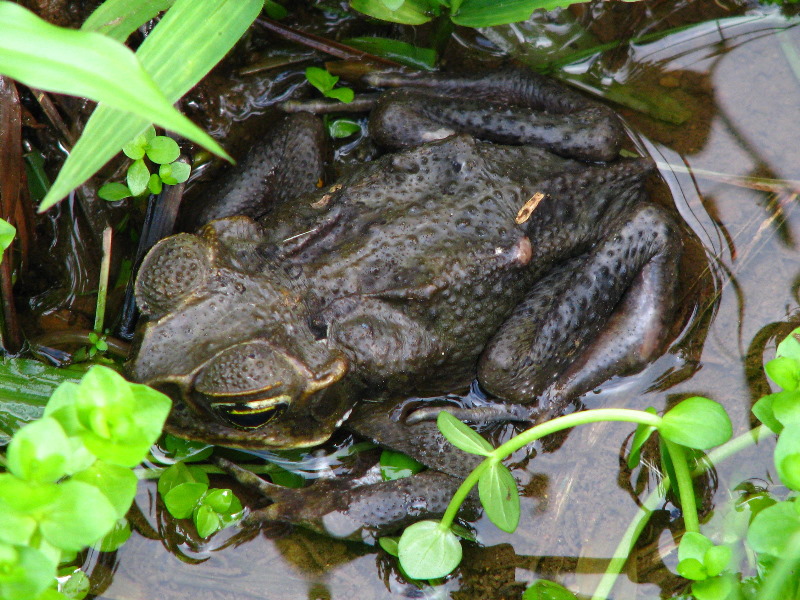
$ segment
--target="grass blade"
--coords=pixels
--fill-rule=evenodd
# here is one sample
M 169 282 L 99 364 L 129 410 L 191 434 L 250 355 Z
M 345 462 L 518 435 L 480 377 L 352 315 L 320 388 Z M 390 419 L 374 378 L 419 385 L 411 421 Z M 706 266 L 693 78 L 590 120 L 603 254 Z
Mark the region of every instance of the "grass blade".
M 107 0 L 95 10 L 80 28 L 85 31 L 94 31 L 123 42 L 139 27 L 156 16 L 160 12 L 166 10 L 173 4 L 175 0 L 139 0 L 133 3 L 129 0 Z
M 255 19 L 263 4 L 262 0 L 206 0 L 200 3 L 193 0 L 176 0 L 136 53 L 144 69 L 153 79 L 170 102 L 175 102 L 198 82 L 227 53 Z M 89 120 L 81 136 L 39 209 L 46 210 L 95 173 L 120 150 L 122 146 L 144 130 L 151 123 L 101 103 Z M 227 158 L 227 154 L 214 142 L 217 152 Z

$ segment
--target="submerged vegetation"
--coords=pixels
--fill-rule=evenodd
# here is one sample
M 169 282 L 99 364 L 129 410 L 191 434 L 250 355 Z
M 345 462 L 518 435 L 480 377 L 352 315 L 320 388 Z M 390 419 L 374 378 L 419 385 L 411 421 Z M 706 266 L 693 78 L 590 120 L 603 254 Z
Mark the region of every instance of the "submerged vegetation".
M 685 529 L 678 550 L 677 574 L 689 581 L 693 598 L 710 600 L 800 597 L 797 570 L 800 560 L 800 406 L 800 330 L 796 330 L 778 346 L 778 355 L 764 369 L 782 391 L 764 396 L 752 409 L 763 425 L 730 441 L 731 423 L 720 404 L 704 398 L 688 398 L 660 416 L 653 410 L 598 409 L 557 418 L 520 434 L 496 448 L 470 428 L 444 412 L 437 421 L 442 432 L 457 448 L 486 458 L 465 481 L 440 522 L 426 521 L 409 527 L 399 539 L 383 538 L 380 547 L 398 556 L 404 574 L 418 580 L 445 578 L 459 565 L 466 530 L 456 522 L 457 511 L 475 485 L 487 516 L 501 531 L 514 532 L 521 517 L 517 483 L 502 461 L 516 450 L 556 431 L 602 421 L 619 420 L 638 424 L 628 450 L 627 467 L 634 468 L 648 439 L 657 432 L 663 477 L 659 491 L 645 500 L 593 597 L 606 598 L 654 508 L 672 493 L 680 505 Z M 151 122 L 227 158 L 226 150 L 172 106 L 217 64 L 255 21 L 263 7 L 263 0 L 154 0 L 148 1 L 106 0 L 78 31 L 55 27 L 12 2 L 0 1 L 0 73 L 30 88 L 83 96 L 99 103 L 52 186 L 47 189 L 37 209 L 46 211 L 93 175 L 120 150 L 132 161 L 124 180 L 100 188 L 99 196 L 111 201 L 160 192 L 164 186 L 185 182 L 190 167 L 179 159 L 180 148 L 172 138 L 158 135 Z M 75 564 L 76 554 L 92 544 L 109 551 L 118 548 L 130 530 L 124 519 L 135 495 L 137 466 L 159 436 L 170 406 L 167 397 L 144 386 L 129 383 L 111 369 L 95 365 L 78 384 L 72 380 L 56 387 L 40 418 L 17 430 L 7 447 L 0 476 L 0 598 L 11 600 L 49 600 L 85 597 L 89 586 Z M 207 473 L 216 469 L 204 462 L 212 450 L 168 438 L 171 467 L 156 470 L 159 491 L 172 517 L 191 518 L 200 537 L 209 536 L 243 517 L 243 507 L 231 490 L 210 487 Z M 731 491 L 729 530 L 709 532 L 697 508 L 694 478 L 772 432 L 779 437 L 774 452 L 775 470 L 786 492 L 783 496 L 745 486 Z M 351 0 L 351 7 L 376 19 L 415 25 L 446 17 L 456 25 L 483 27 L 527 19 L 533 9 L 566 6 L 574 2 L 553 0 Z M 370 40 L 360 43 L 365 51 L 403 57 L 406 63 L 433 66 L 433 59 L 419 48 Z M 308 67 L 306 77 L 324 96 L 350 102 L 354 93 L 324 69 Z M 527 591 L 524 598 L 575 598 L 556 583 L 540 581 Z M 13 248 L 16 213 L 7 211 L 0 223 L 0 248 Z M 166 10 L 134 54 L 124 43 L 132 33 Z M 328 123 L 333 137 L 346 137 L 360 131 L 358 122 L 339 118 Z M 89 359 L 107 350 L 102 324 L 87 335 Z M 287 472 L 271 465 L 263 469 L 281 484 L 292 479 Z M 286 15 L 281 3 L 267 2 L 266 10 L 273 19 Z

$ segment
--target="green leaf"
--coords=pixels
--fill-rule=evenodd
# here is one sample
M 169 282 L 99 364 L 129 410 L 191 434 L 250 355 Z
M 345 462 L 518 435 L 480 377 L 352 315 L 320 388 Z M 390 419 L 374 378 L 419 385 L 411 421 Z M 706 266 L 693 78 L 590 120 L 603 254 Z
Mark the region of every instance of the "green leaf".
M 774 452 L 774 461 L 776 469 L 781 480 L 788 488 L 795 490 L 800 490 L 800 424 L 793 423 L 784 427 L 778 439 Z
M 691 397 L 681 402 L 670 410 L 663 416 L 661 424 L 658 429 L 661 436 L 668 440 L 686 447 L 700 449 L 707 449 L 721 444 L 729 440 L 732 434 L 732 427 L 729 417 L 721 405 L 709 399 L 700 397 Z
M 213 451 L 213 446 L 200 442 L 183 439 L 167 433 L 164 439 L 164 446 L 173 459 L 188 462 L 202 461 L 209 457 Z
M 219 513 L 227 513 L 231 506 L 234 495 L 230 489 L 215 488 L 207 491 L 202 501 L 203 504 L 208 506 L 216 512 Z
M 555 582 L 544 580 L 538 580 L 528 587 L 522 595 L 522 600 L 577 600 L 576 596 L 566 588 Z
M 0 218 L 0 252 L 3 252 L 10 247 L 16 234 L 16 228 L 5 220 Z M 0 260 L 2 260 L 2 256 L 0 256 Z
M 652 434 L 656 430 L 655 426 L 639 423 L 632 439 L 630 452 L 627 461 L 627 465 L 629 469 L 633 469 L 639 464 L 641 456 L 641 449 Z M 651 414 L 657 414 L 656 408 L 649 407 L 644 410 Z
M 678 550 L 678 562 L 691 558 L 695 559 L 702 562 L 708 550 L 713 547 L 713 542 L 705 536 L 697 532 L 686 532 L 681 539 Z
M 71 480 L 59 484 L 60 497 L 49 507 L 40 523 L 40 530 L 44 538 L 55 547 L 64 550 L 79 551 L 97 541 L 112 529 L 117 519 L 115 509 L 103 493 L 94 486 L 78 481 Z
M 103 552 L 112 552 L 117 550 L 131 537 L 131 529 L 130 524 L 126 518 L 122 518 L 117 520 L 113 528 L 100 540 L 94 544 L 95 548 Z
M 348 119 L 337 119 L 328 124 L 328 130 L 330 137 L 338 139 L 348 137 L 360 131 L 361 129 L 360 125 L 355 121 Z
M 41 552 L 33 548 L 25 546 L 12 546 L 5 544 L 0 544 L 0 597 L 4 600 L 29 600 L 38 596 L 51 585 L 56 575 L 56 565 Z
M 133 160 L 138 160 L 143 158 L 145 154 L 145 149 L 147 145 L 147 140 L 143 132 L 135 137 L 129 142 L 122 147 L 123 153 L 129 158 Z
M 437 418 L 437 426 L 448 441 L 456 447 L 468 453 L 485 456 L 489 456 L 494 450 L 489 442 L 468 426 L 446 411 L 441 411 Z
M 800 328 L 796 328 L 781 342 L 777 345 L 776 354 L 777 357 L 788 357 L 800 361 Z
M 203 538 L 210 536 L 221 528 L 222 524 L 220 519 L 216 512 L 210 507 L 205 505 L 201 505 L 193 512 L 193 520 L 197 529 L 198 535 Z
M 800 390 L 780 392 L 773 395 L 771 407 L 773 416 L 781 425 L 786 426 L 793 424 L 800 424 Z
M 275 20 L 279 20 L 285 18 L 288 14 L 287 10 L 280 4 L 271 0 L 266 0 L 264 7 L 264 9 L 268 17 Z
M 407 0 L 402 4 L 398 10 L 391 10 L 384 4 L 370 0 L 350 0 L 350 5 L 353 9 L 378 19 L 391 22 L 412 25 L 418 25 L 423 24 L 431 20 L 434 16 L 438 16 L 439 10 L 433 10 L 430 4 L 425 0 Z
M 326 97 L 337 99 L 344 103 L 349 103 L 353 101 L 354 97 L 354 92 L 351 88 L 345 87 L 340 87 L 327 91 L 325 94 Z
M 171 102 L 175 102 L 198 82 L 215 65 L 219 62 L 257 17 L 262 6 L 262 0 L 206 0 L 201 3 L 194 0 L 176 0 L 138 49 L 136 54 L 145 70 L 160 87 L 165 97 Z M 153 121 L 152 115 L 148 118 L 132 118 L 130 114 L 101 104 L 95 110 L 39 210 L 47 209 L 95 173 L 118 152 L 122 145 L 141 132 Z M 220 146 L 209 138 L 203 145 L 224 158 L 230 159 Z M 165 127 L 171 130 L 186 135 L 172 127 Z
M 422 48 L 396 39 L 377 37 L 357 37 L 343 40 L 343 43 L 378 56 L 390 59 L 414 68 L 431 70 L 435 68 L 437 57 L 436 51 L 429 48 Z
M 747 543 L 755 552 L 768 554 L 777 557 L 782 556 L 793 536 L 800 535 L 800 515 L 792 502 L 784 501 L 761 510 L 753 519 L 747 534 Z
M 708 575 L 705 565 L 699 560 L 695 558 L 687 558 L 678 562 L 677 569 L 678 574 L 687 579 L 697 581 L 701 581 L 707 579 Z
M 148 181 L 147 187 L 150 193 L 156 195 L 160 194 L 163 188 L 162 180 L 158 174 L 152 173 Z
M 753 405 L 752 410 L 753 414 L 765 425 L 771 430 L 776 433 L 780 433 L 784 426 L 775 417 L 773 409 L 773 405 L 776 395 L 783 394 L 797 395 L 796 391 L 792 392 L 779 392 L 775 394 L 770 394 L 765 396 L 760 399 Z
M 18 477 L 33 482 L 54 482 L 67 474 L 67 466 L 72 453 L 72 449 L 66 434 L 60 424 L 53 418 L 44 418 L 28 424 L 19 430 L 13 437 L 9 445 L 7 458 L 9 471 Z
M 178 462 L 167 469 L 160 475 L 157 488 L 159 493 L 164 496 L 172 489 L 183 483 L 203 483 L 208 489 L 209 483 L 208 475 L 201 469 L 195 466 L 188 466 L 182 462 Z
M 338 81 L 339 77 L 330 74 L 327 70 L 317 67 L 306 67 L 305 75 L 310 84 L 322 93 L 325 94 L 331 90 Z
M 127 170 L 127 185 L 132 195 L 137 196 L 141 194 L 146 190 L 150 176 L 149 171 L 143 160 L 139 159 L 134 161 Z
M 398 557 L 399 553 L 398 545 L 399 537 L 382 537 L 377 540 L 381 548 L 390 555 L 393 556 Z
M 583 2 L 588 0 L 464 0 L 457 11 L 451 15 L 451 20 L 456 24 L 469 27 L 486 27 L 524 21 L 528 19 L 534 10 L 539 9 L 549 10 Z
M 515 480 L 508 468 L 498 462 L 494 462 L 481 475 L 478 482 L 479 497 L 488 517 L 500 529 L 512 534 L 517 528 L 520 517 L 520 502 Z
M 417 579 L 432 579 L 446 576 L 454 570 L 460 562 L 462 557 L 462 549 L 458 538 L 451 531 L 442 531 L 436 521 L 422 521 L 414 524 L 405 529 L 398 544 L 398 554 L 401 566 L 410 577 Z
M 72 481 L 80 481 L 94 486 L 103 493 L 115 509 L 117 519 L 121 519 L 126 515 L 132 504 L 135 497 L 137 485 L 137 476 L 128 468 L 97 461 L 89 468 L 76 474 L 72 477 Z
M 183 483 L 176 486 L 169 490 L 163 497 L 164 502 L 167 509 L 174 518 L 188 518 L 197 506 L 208 488 L 208 484 L 196 482 L 198 483 Z
M 408 477 L 423 470 L 425 467 L 419 462 L 405 454 L 389 450 L 383 450 L 380 457 L 380 468 L 382 477 L 384 481 L 393 480 Z
M 173 4 L 174 0 L 138 0 L 134 2 L 127 0 L 106 0 L 95 10 L 83 24 L 81 29 L 87 31 L 96 31 L 123 43 L 138 28 L 155 17 L 158 13 L 167 9 Z
M 709 579 L 694 582 L 691 587 L 692 593 L 697 600 L 724 600 L 728 599 L 736 584 L 728 577 L 714 577 Z
M 177 161 L 170 164 L 162 165 L 159 168 L 159 175 L 163 182 L 170 185 L 176 185 L 185 182 L 189 176 L 191 168 L 188 164 L 180 161 Z
M 180 149 L 176 141 L 169 137 L 165 136 L 155 136 L 149 143 L 146 152 L 149 159 L 156 164 L 167 164 L 176 160 L 180 154 Z
M 703 560 L 705 566 L 708 572 L 709 576 L 714 577 L 721 574 L 730 564 L 732 556 L 732 549 L 728 546 L 722 545 L 720 546 L 714 546 L 708 549 Z
M 796 359 L 785 356 L 780 356 L 766 363 L 764 368 L 768 376 L 777 384 L 786 391 L 792 391 L 797 389 L 800 384 L 800 363 Z
M 391 11 L 395 11 L 399 9 L 403 4 L 405 0 L 379 0 L 383 5 Z
M 61 582 L 60 586 L 60 590 L 65 596 L 71 600 L 81 600 L 87 596 L 90 590 L 90 583 L 89 579 L 81 569 L 75 569 L 66 580 Z

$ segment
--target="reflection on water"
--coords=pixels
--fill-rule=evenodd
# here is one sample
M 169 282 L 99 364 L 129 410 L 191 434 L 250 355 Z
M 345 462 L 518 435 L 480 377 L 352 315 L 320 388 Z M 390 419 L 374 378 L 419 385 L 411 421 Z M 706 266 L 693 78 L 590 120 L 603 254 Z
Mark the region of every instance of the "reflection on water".
M 594 44 L 635 37 L 634 45 L 611 45 L 601 59 L 591 55 L 560 74 L 615 101 L 631 128 L 638 148 L 655 158 L 678 211 L 698 241 L 687 262 L 686 299 L 701 291 L 701 305 L 686 305 L 692 319 L 669 352 L 636 377 L 619 380 L 584 399 L 588 407 L 610 406 L 663 409 L 690 395 L 707 395 L 725 404 L 739 434 L 751 425 L 750 403 L 769 388 L 760 372 L 763 358 L 769 358 L 776 342 L 798 322 L 798 264 L 796 248 L 800 225 L 795 203 L 798 186 L 769 180 L 800 180 L 800 82 L 800 21 L 766 9 L 726 18 L 725 8 L 713 3 L 660 3 L 657 9 L 628 5 L 604 9 L 610 14 L 596 14 L 590 37 L 577 35 L 575 22 L 550 22 L 549 33 L 569 36 L 575 53 Z M 621 471 L 620 454 L 632 429 L 628 425 L 610 424 L 581 428 L 530 455 L 514 456 L 512 466 L 524 492 L 521 529 L 512 536 L 499 531 L 484 519 L 475 524 L 482 547 L 467 549 L 465 564 L 456 577 L 438 587 L 421 589 L 404 583 L 386 554 L 362 545 L 324 540 L 303 531 L 276 530 L 239 540 L 237 531 L 225 531 L 206 545 L 188 543 L 192 533 L 170 532 L 175 556 L 163 546 L 164 522 L 157 517 L 153 490 L 142 490 L 138 503 L 154 539 L 138 534 L 118 552 L 114 565 L 96 564 L 96 583 L 103 598 L 132 600 L 142 598 L 297 599 L 316 598 L 517 598 L 526 584 L 539 577 L 555 578 L 580 593 L 591 594 L 624 529 L 637 510 L 637 498 L 651 490 L 657 478 L 647 470 Z M 615 597 L 657 597 L 670 591 L 677 582 L 662 565 L 676 564 L 673 523 L 679 513 L 669 502 L 656 512 L 643 537 L 643 547 L 617 585 Z M 705 510 L 725 502 L 729 489 L 746 480 L 770 480 L 772 443 L 764 443 L 721 466 L 707 482 Z M 505 49 L 551 45 L 532 23 L 499 29 L 486 36 Z M 460 32 L 461 43 L 469 45 L 472 33 Z M 703 16 L 691 4 L 711 5 Z

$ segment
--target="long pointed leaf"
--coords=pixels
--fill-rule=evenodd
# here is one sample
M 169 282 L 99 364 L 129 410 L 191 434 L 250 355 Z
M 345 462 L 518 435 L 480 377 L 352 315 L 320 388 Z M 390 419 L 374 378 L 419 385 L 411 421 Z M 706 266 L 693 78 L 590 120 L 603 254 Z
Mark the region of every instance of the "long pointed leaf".
M 244 33 L 257 16 L 264 0 L 176 0 L 138 50 L 137 56 L 144 69 L 153 79 L 170 102 L 175 102 L 217 64 Z M 122 146 L 144 130 L 150 122 L 101 104 L 93 114 L 55 182 L 40 206 L 40 211 L 47 209 L 95 173 L 120 150 Z M 222 156 L 228 156 L 217 146 Z
M 129 0 L 106 0 L 95 10 L 80 28 L 85 31 L 95 31 L 117 40 L 123 42 L 139 27 L 156 16 L 160 12 L 165 10 L 173 4 L 175 0 L 139 0 L 133 3 Z

